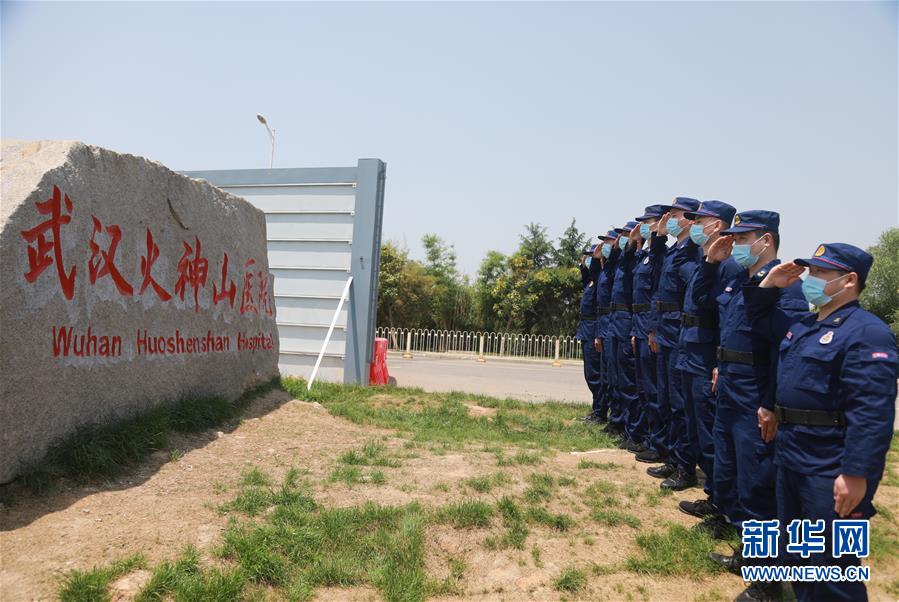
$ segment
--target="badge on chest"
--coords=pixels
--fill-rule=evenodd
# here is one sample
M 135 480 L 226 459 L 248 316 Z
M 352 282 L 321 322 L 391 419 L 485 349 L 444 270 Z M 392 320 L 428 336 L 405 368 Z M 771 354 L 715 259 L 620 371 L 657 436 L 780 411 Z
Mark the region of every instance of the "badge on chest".
M 828 331 L 828 332 L 821 336 L 820 340 L 819 338 L 819 343 L 824 345 L 829 344 L 833 340 L 834 332 L 832 331 Z

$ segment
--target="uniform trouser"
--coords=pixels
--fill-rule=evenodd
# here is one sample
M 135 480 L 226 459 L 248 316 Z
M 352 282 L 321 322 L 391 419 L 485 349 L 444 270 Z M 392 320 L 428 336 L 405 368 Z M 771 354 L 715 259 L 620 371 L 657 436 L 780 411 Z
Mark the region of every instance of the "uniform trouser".
M 659 351 L 656 355 L 657 359 L 657 395 L 659 407 L 663 415 L 667 415 L 667 420 L 663 425 L 664 430 L 658 442 L 660 449 L 653 445 L 654 449 L 669 456 L 671 463 L 691 474 L 695 474 L 695 462 L 687 444 L 686 434 L 687 430 L 681 379 L 682 371 L 676 368 L 678 350 L 674 347 L 659 344 Z
M 626 410 L 620 402 L 619 387 L 619 377 L 617 365 L 620 359 L 617 355 L 616 345 L 617 341 L 614 336 L 607 336 L 603 338 L 603 354 L 605 358 L 605 365 L 608 376 L 608 392 L 607 392 L 609 411 L 609 415 L 608 420 L 609 424 L 619 429 L 623 430 L 626 422 Z
M 733 523 L 740 523 L 745 520 L 770 520 L 776 516 L 775 488 L 775 468 L 773 462 L 774 443 L 765 443 L 761 437 L 756 413 L 740 407 L 733 407 L 728 400 L 719 395 L 713 430 L 715 454 L 714 461 L 714 499 L 722 513 Z
M 777 500 L 777 513 L 781 526 L 780 544 L 781 562 L 788 564 L 841 566 L 857 566 L 861 563 L 856 556 L 845 554 L 833 559 L 832 520 L 839 518 L 834 511 L 833 489 L 835 477 L 812 476 L 799 473 L 783 467 L 778 467 L 776 480 Z M 786 528 L 793 519 L 825 520 L 825 553 L 812 554 L 807 560 L 786 552 L 785 546 L 788 541 Z M 792 586 L 798 602 L 830 600 L 850 601 L 867 600 L 866 588 L 863 582 L 793 582 Z M 877 481 L 868 481 L 867 491 L 861 503 L 852 511 L 853 519 L 868 519 L 875 513 L 871 502 L 878 485 Z
M 597 413 L 597 409 L 601 404 L 601 399 L 603 395 L 601 375 L 601 367 L 602 358 L 600 353 L 595 349 L 594 340 L 582 340 L 583 361 L 585 381 L 592 395 L 592 409 L 593 413 Z
M 641 348 L 640 357 L 642 378 L 644 382 L 651 381 L 651 388 L 645 391 L 649 416 L 649 431 L 646 442 L 647 446 L 662 456 L 669 456 L 669 433 L 670 411 L 667 396 L 663 396 L 660 388 L 661 382 L 667 382 L 667 377 L 662 381 L 663 371 L 659 368 L 663 360 L 661 352 L 664 348 L 660 346 L 660 353 L 652 353 L 647 342 L 645 352 Z
M 612 354 L 614 358 L 616 402 L 619 408 L 620 421 L 628 438 L 640 441 L 645 436 L 634 430 L 639 423 L 640 408 L 638 402 L 637 388 L 635 372 L 635 360 L 633 348 L 629 339 L 623 340 L 612 336 Z
M 693 457 L 697 459 L 698 465 L 706 476 L 704 490 L 710 500 L 714 503 L 714 446 L 713 431 L 716 407 L 716 403 L 711 384 L 711 375 L 691 373 L 683 370 L 682 379 L 684 403 L 688 433 L 688 441 L 691 448 Z
M 609 411 L 610 388 L 609 377 L 609 370 L 607 364 L 609 355 L 604 347 L 602 352 L 598 352 L 599 358 L 600 384 L 600 391 L 598 396 L 594 397 L 593 414 L 603 419 L 607 418 Z
M 633 431 L 636 435 L 635 440 L 648 445 L 650 441 L 655 419 L 653 412 L 655 407 L 656 391 L 656 382 L 655 357 L 649 348 L 647 339 L 635 338 L 635 377 L 637 388 L 638 422 L 633 426 Z

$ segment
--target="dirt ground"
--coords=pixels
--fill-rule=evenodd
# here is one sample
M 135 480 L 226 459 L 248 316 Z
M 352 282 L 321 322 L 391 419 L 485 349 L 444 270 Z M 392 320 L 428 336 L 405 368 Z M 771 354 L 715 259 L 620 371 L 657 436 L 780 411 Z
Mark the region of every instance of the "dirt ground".
M 606 450 L 576 454 L 560 452 L 544 459 L 538 466 L 503 466 L 509 483 L 480 495 L 461 484 L 466 479 L 498 471 L 495 455 L 476 449 L 446 452 L 404 447 L 405 441 L 392 432 L 360 426 L 333 416 L 320 404 L 297 401 L 281 390 L 254 401 L 243 422 L 231 432 L 211 432 L 172 439 L 175 452 L 160 452 L 126 477 L 98 486 L 69 486 L 46 497 L 8 498 L 0 511 L 0 598 L 5 602 L 54 599 L 64 573 L 110 563 L 137 552 L 145 554 L 151 567 L 160 561 L 175 559 L 188 543 L 207 553 L 216 544 L 228 521 L 216 507 L 234 498 L 242 473 L 255 466 L 279 480 L 291 466 L 306 471 L 316 500 L 330 506 L 352 506 L 368 500 L 395 505 L 418 501 L 431 507 L 477 496 L 491 503 L 503 495 L 521 493 L 527 486 L 527 476 L 536 471 L 577 478 L 578 487 L 560 487 L 548 509 L 572 515 L 578 527 L 563 533 L 534 525 L 523 550 L 488 550 L 482 542 L 501 528 L 459 530 L 447 525 L 427 526 L 428 572 L 438 576 L 448 573 L 446 558 L 465 558 L 464 599 L 547 600 L 567 597 L 553 588 L 553 581 L 566 566 L 575 565 L 588 571 L 587 587 L 574 596 L 580 599 L 629 600 L 731 600 L 744 586 L 736 576 L 722 575 L 697 581 L 687 577 L 666 578 L 625 573 L 589 574 L 590 564 L 611 565 L 637 551 L 636 530 L 626 525 L 608 527 L 587 519 L 588 510 L 575 490 L 596 479 L 611 482 L 633 494 L 626 511 L 640 519 L 644 530 L 670 522 L 691 526 L 697 521 L 675 510 L 677 500 L 701 497 L 701 490 L 693 489 L 663 499 L 655 507 L 643 503 L 644 495 L 658 490 L 658 484 L 626 451 Z M 375 438 L 382 439 L 388 450 L 403 459 L 400 467 L 384 469 L 389 477 L 384 485 L 331 483 L 327 479 L 341 454 Z M 899 574 L 898 560 L 886 571 L 874 571 L 868 594 L 874 601 L 895 599 L 885 589 Z M 375 588 L 319 589 L 316 596 L 322 600 L 380 599 Z M 114 583 L 114 599 L 125 599 L 138 590 L 150 572 L 137 571 Z M 876 501 L 884 507 L 899 508 L 898 488 L 883 486 Z M 583 470 L 576 465 L 585 459 L 617 466 Z M 491 415 L 491 408 L 472 408 L 472 414 Z M 540 548 L 540 563 L 533 558 L 533 546 Z

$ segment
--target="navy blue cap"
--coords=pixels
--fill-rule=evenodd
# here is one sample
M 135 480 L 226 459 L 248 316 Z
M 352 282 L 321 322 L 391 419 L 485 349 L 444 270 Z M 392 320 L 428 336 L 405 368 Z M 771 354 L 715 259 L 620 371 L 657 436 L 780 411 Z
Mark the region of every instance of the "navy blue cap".
M 726 235 L 761 230 L 765 230 L 778 233 L 780 217 L 778 212 L 762 210 L 751 210 L 739 213 L 734 218 L 732 227 L 722 231 L 719 234 Z
M 813 257 L 805 259 L 800 258 L 793 260 L 796 264 L 806 267 L 813 266 L 830 270 L 839 270 L 857 273 L 861 282 L 865 281 L 874 260 L 872 255 L 857 247 L 844 243 L 824 243 L 818 247 Z
M 716 200 L 703 201 L 696 211 L 689 212 L 685 212 L 684 217 L 689 220 L 694 220 L 699 217 L 713 217 L 722 220 L 725 224 L 730 225 L 736 213 L 736 209 L 731 204 Z
M 619 234 L 630 233 L 639 223 L 635 221 L 628 221 L 624 226 L 619 228 L 615 228 L 614 231 Z
M 692 212 L 696 211 L 700 207 L 700 202 L 699 200 L 687 197 L 676 197 L 671 205 L 664 205 L 662 206 L 666 212 L 675 209 L 679 209 Z
M 617 238 L 618 234 L 615 230 L 609 230 L 605 235 L 601 234 L 596 237 L 600 239 L 601 240 L 613 240 Z
M 642 222 L 647 221 L 650 219 L 656 219 L 660 218 L 666 211 L 666 206 L 659 204 L 654 204 L 646 207 L 644 211 L 644 215 L 634 218 L 638 222 Z

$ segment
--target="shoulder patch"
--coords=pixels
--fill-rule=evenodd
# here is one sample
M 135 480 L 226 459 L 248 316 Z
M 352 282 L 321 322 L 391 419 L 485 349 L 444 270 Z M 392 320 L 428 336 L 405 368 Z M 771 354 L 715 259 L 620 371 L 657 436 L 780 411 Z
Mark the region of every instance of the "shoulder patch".
M 725 292 L 729 292 L 728 293 L 733 291 L 733 288 L 729 286 L 728 285 L 725 289 Z
M 819 343 L 824 345 L 829 344 L 833 339 L 834 333 L 833 331 L 829 331 L 823 335 L 819 340 Z
M 826 250 L 824 245 L 819 245 L 814 255 L 815 257 L 819 257 L 824 255 L 826 251 Z

